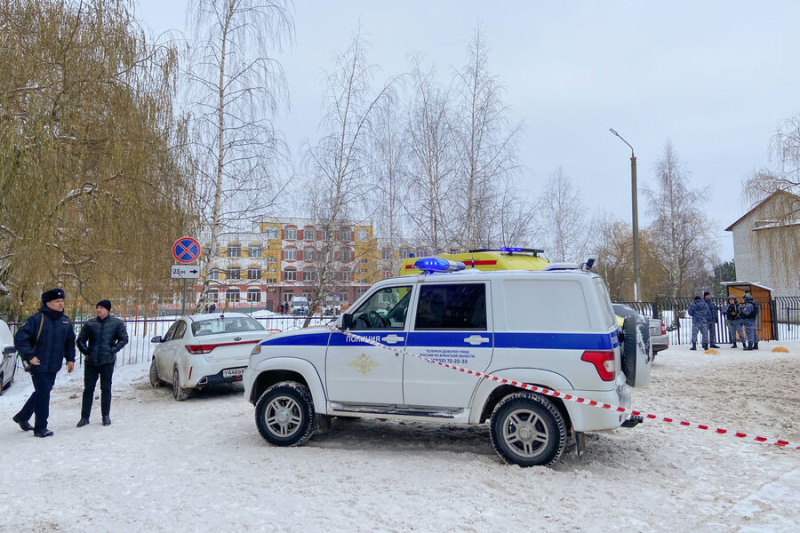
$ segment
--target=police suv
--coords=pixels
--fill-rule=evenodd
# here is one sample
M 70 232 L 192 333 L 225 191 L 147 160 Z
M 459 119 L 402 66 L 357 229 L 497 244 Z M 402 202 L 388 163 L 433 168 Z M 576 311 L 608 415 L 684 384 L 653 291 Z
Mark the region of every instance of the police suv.
M 550 465 L 559 459 L 571 434 L 582 452 L 584 432 L 636 425 L 626 415 L 542 395 L 427 362 L 416 355 L 455 366 L 627 408 L 630 404 L 630 386 L 645 385 L 649 375 L 649 359 L 644 349 L 622 351 L 618 326 L 603 280 L 584 266 L 552 264 L 543 271 L 480 271 L 442 258 L 421 258 L 416 263 L 422 274 L 386 279 L 374 285 L 330 328 L 310 328 L 271 336 L 255 347 L 244 375 L 245 398 L 255 405 L 255 423 L 262 437 L 273 445 L 292 446 L 304 443 L 316 428 L 328 425 L 332 417 L 354 417 L 479 424 L 489 421 L 492 446 L 506 462 L 523 466 Z M 642 346 L 641 339 L 630 338 L 626 342 Z M 623 361 L 623 353 L 632 353 L 633 360 Z

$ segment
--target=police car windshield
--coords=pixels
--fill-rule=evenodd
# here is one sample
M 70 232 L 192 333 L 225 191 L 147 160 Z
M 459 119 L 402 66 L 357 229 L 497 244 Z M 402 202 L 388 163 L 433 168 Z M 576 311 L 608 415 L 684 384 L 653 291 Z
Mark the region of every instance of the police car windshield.
M 240 332 L 263 331 L 264 329 L 262 325 L 254 319 L 247 317 L 225 317 L 198 321 L 191 324 L 193 336 L 198 337 L 226 333 Z

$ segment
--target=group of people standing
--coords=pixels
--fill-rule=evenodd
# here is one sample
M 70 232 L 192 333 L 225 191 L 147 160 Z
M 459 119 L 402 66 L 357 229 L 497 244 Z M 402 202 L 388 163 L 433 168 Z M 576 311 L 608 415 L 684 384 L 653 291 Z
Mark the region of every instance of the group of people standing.
M 749 292 L 743 295 L 741 303 L 734 295 L 729 296 L 724 312 L 726 319 L 732 348 L 737 348 L 737 334 L 745 351 L 758 350 L 758 335 L 755 321 L 758 313 L 758 305 L 754 302 Z M 704 292 L 703 298 L 697 295 L 687 311 L 692 318 L 691 350 L 696 350 L 698 334 L 702 336 L 702 349 L 719 348 L 716 342 L 716 325 L 719 321 L 718 307 L 711 297 L 710 292 Z
M 42 293 L 42 307 L 17 330 L 14 340 L 16 349 L 29 368 L 34 387 L 34 391 L 23 407 L 12 419 L 25 431 L 33 430 L 34 435 L 42 438 L 52 436 L 53 432 L 47 429 L 49 410 L 50 395 L 57 374 L 66 359 L 68 372 L 73 373 L 77 347 L 84 356 L 84 387 L 81 414 L 77 427 L 83 427 L 89 423 L 94 392 L 99 377 L 101 384 L 101 411 L 103 426 L 111 425 L 110 414 L 112 377 L 117 354 L 128 342 L 128 333 L 123 321 L 109 314 L 112 306 L 110 300 L 102 300 L 96 304 L 96 317 L 87 321 L 76 338 L 71 320 L 64 314 L 65 296 L 63 289 L 57 288 Z M 35 414 L 35 423 L 31 427 L 30 420 Z

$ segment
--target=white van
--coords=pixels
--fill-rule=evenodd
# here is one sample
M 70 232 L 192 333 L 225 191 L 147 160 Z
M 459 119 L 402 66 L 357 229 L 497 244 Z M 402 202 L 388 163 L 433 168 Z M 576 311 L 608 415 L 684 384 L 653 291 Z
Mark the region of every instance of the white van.
M 311 314 L 309 310 L 309 302 L 307 297 L 303 296 L 293 296 L 292 301 L 291 299 L 292 313 L 293 315 L 302 316 L 307 316 Z
M 631 376 L 625 376 L 617 322 L 602 278 L 581 268 L 544 271 L 462 271 L 435 273 L 425 258 L 418 262 L 424 274 L 387 279 L 376 284 L 337 320 L 335 330 L 315 328 L 275 335 L 255 346 L 244 375 L 245 398 L 255 405 L 257 429 L 268 442 L 282 446 L 300 445 L 312 435 L 316 416 L 324 427 L 332 417 L 388 418 L 470 424 L 490 422 L 492 446 L 505 461 L 523 466 L 550 465 L 562 455 L 568 435 L 573 435 L 581 452 L 586 432 L 636 425 L 626 415 L 538 394 L 423 361 L 413 353 L 433 360 L 626 408 L 630 407 L 630 385 L 645 385 L 649 375 L 649 358 L 644 350 L 635 351 L 635 361 L 628 361 Z M 353 335 L 379 342 L 379 348 Z M 454 262 L 450 271 L 464 266 Z

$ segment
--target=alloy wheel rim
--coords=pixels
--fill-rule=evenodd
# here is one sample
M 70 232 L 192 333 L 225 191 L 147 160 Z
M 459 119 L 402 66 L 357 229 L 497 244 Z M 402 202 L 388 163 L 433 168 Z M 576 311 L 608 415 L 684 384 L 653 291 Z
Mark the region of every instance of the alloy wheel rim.
M 279 437 L 287 437 L 292 435 L 299 428 L 302 421 L 302 411 L 299 404 L 292 398 L 288 396 L 278 396 L 270 401 L 265 410 L 265 419 L 266 425 L 270 432 Z
M 504 422 L 502 430 L 504 442 L 518 455 L 525 458 L 534 458 L 542 453 L 550 437 L 548 428 L 543 418 L 531 409 L 516 409 L 509 414 Z

